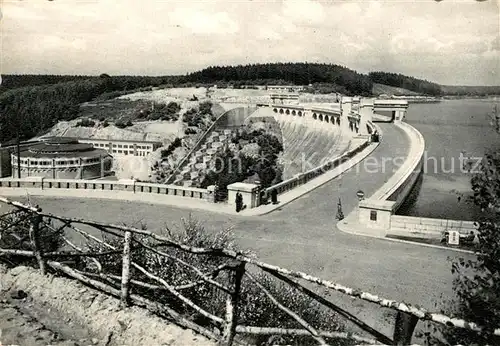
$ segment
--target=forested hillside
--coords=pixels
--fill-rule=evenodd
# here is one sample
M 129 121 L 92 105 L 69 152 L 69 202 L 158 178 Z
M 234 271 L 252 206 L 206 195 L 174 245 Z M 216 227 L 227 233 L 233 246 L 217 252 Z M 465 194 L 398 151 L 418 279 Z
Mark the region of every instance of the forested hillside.
M 378 72 L 370 72 L 369 77 L 373 83 L 378 83 L 395 87 L 407 89 L 413 91 L 417 93 L 429 95 L 438 96 L 442 94 L 441 86 L 438 84 L 430 82 L 426 80 L 418 79 L 413 77 L 407 76 L 400 74 L 377 71 Z
M 2 82 L 0 86 L 0 93 L 5 91 L 9 89 L 13 89 L 28 86 L 34 86 L 50 84 L 54 84 L 62 82 L 66 82 L 85 79 L 98 78 L 90 76 L 68 75 L 34 75 L 2 75 Z
M 182 81 L 182 76 L 115 76 L 111 77 L 105 73 L 100 76 L 61 75 L 2 75 L 2 82 L 0 86 L 0 93 L 12 89 L 30 86 L 36 86 L 86 80 L 98 81 L 102 78 L 108 78 L 109 86 L 108 91 L 125 90 L 130 90 L 146 86 L 155 86 L 165 84 L 177 84 Z
M 28 139 L 45 131 L 61 120 L 70 120 L 78 117 L 80 104 L 98 98 L 117 96 L 124 91 L 164 84 L 171 82 L 177 83 L 178 77 L 111 77 L 106 74 L 99 77 L 93 77 L 85 79 L 78 78 L 72 81 L 46 85 L 30 86 L 8 90 L 0 94 L 0 143 L 14 139 L 19 135 L 21 140 Z M 18 82 L 23 84 L 22 80 L 30 80 L 24 76 L 19 76 Z M 43 78 L 33 80 L 39 83 Z
M 337 92 L 348 95 L 371 96 L 373 85 L 378 83 L 412 91 L 416 93 L 436 96 L 443 95 L 471 96 L 500 94 L 500 87 L 476 87 L 442 86 L 428 81 L 393 73 L 381 72 L 372 72 L 367 75 L 361 74 L 342 66 L 330 64 L 304 63 L 271 63 L 239 66 L 214 66 L 183 76 L 110 76 L 106 74 L 99 76 L 20 75 L 3 75 L 0 90 L 0 143 L 14 139 L 19 135 L 22 140 L 41 134 L 61 120 L 70 120 L 79 116 L 79 104 L 97 99 L 107 99 L 138 90 L 147 90 L 155 86 L 184 86 L 220 84 L 232 84 L 237 87 L 244 84 L 284 84 L 311 85 L 310 92 Z
M 210 83 L 215 83 L 219 81 L 228 82 L 250 82 L 254 84 L 272 84 L 276 81 L 283 81 L 289 84 L 304 85 L 319 83 L 330 83 L 339 86 L 338 91 L 350 95 L 371 95 L 372 83 L 368 76 L 361 74 L 342 66 L 330 64 L 304 63 L 270 63 L 268 64 L 258 64 L 231 66 L 217 66 L 209 67 L 197 72 L 187 75 L 186 80 L 191 82 Z

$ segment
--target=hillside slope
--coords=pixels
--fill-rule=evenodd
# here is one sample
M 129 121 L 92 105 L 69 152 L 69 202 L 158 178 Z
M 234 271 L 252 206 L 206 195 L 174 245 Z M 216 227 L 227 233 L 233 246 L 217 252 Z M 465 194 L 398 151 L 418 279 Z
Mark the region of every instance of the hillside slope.
M 383 94 L 390 96 L 400 96 L 404 95 L 405 96 L 409 96 L 420 95 L 419 93 L 406 89 L 377 83 L 373 83 L 372 93 L 376 96 L 379 96 Z

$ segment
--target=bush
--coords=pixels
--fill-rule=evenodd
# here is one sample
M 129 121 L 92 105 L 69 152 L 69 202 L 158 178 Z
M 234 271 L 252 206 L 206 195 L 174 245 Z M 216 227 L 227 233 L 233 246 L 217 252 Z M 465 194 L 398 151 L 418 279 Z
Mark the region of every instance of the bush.
M 29 234 L 30 220 L 30 214 L 23 211 L 0 219 L 0 248 L 22 250 L 33 251 L 33 249 Z M 50 228 L 40 223 L 39 234 L 40 244 L 43 252 L 50 252 L 60 250 L 64 242 L 63 238 L 64 231 Z M 0 261 L 6 262 L 9 266 L 24 265 L 37 266 L 36 259 L 20 256 L 10 255 L 0 256 Z M 6 227 L 16 222 L 20 222 L 14 227 Z
M 131 120 L 130 119 L 126 120 L 121 119 L 115 122 L 115 126 L 122 129 L 128 127 L 133 126 L 133 124 Z
M 186 135 L 195 134 L 198 132 L 195 129 L 191 128 L 187 128 L 184 132 Z
M 477 220 L 478 228 L 477 234 L 479 241 L 475 246 L 475 252 L 476 256 L 469 260 L 460 258 L 452 263 L 451 271 L 455 275 L 453 286 L 456 297 L 450 301 L 444 313 L 459 318 L 475 323 L 484 328 L 486 332 L 478 333 L 463 329 L 440 326 L 439 330 L 444 340 L 431 334 L 428 341 L 432 345 L 453 345 L 457 344 L 472 345 L 500 345 L 500 337 L 494 336 L 492 332 L 500 323 L 500 185 L 500 152 L 487 152 L 480 165 L 474 168 L 475 172 L 471 180 L 472 189 L 474 193 L 470 200 L 482 210 L 481 218 Z M 466 168 L 471 169 L 472 163 Z
M 206 101 L 201 103 L 200 102 L 199 108 L 199 112 L 203 115 L 212 115 L 212 112 L 211 107 L 212 109 L 212 104 L 210 101 Z
M 161 158 L 163 159 L 171 155 L 174 151 L 174 150 L 182 145 L 182 140 L 179 138 L 175 138 L 175 140 L 171 143 L 169 145 L 167 148 L 167 149 L 161 151 Z
M 81 120 L 77 122 L 76 127 L 94 127 L 96 122 L 90 119 L 81 119 Z
M 328 331 L 337 331 L 343 328 L 334 312 L 322 307 L 316 302 L 289 286 L 281 283 L 265 274 L 252 274 L 275 298 L 308 321 L 313 327 Z M 302 328 L 298 323 L 276 307 L 257 286 L 245 277 L 240 292 L 239 315 L 239 324 L 265 327 Z M 194 247 L 219 249 L 223 248 L 233 250 L 252 257 L 250 252 L 239 249 L 235 243 L 232 229 L 223 229 L 217 232 L 207 231 L 201 222 L 190 217 L 182 220 L 180 225 L 174 228 L 166 228 L 159 234 L 175 242 Z M 143 247 L 133 252 L 133 260 L 154 275 L 163 279 L 170 285 L 177 286 L 198 281 L 199 277 L 187 265 L 149 251 L 144 251 Z M 218 266 L 232 262 L 232 260 L 218 256 L 197 255 L 161 245 L 149 239 L 134 234 L 135 239 L 195 267 L 202 272 L 208 273 Z M 208 284 L 202 284 L 181 291 L 184 296 L 210 313 L 224 317 L 226 294 Z M 184 304 L 177 298 L 165 291 L 159 294 L 158 290 L 148 289 L 135 285 L 134 293 L 169 306 L 198 324 L 210 329 L 215 326 L 208 320 Z M 121 276 L 122 259 L 120 254 L 100 257 L 104 272 Z M 285 344 L 315 344 L 310 337 L 295 337 L 287 336 L 282 338 Z M 133 268 L 132 278 L 155 285 L 158 284 Z M 226 270 L 215 276 L 216 280 L 226 286 L 230 285 Z M 97 243 L 88 244 L 89 249 L 96 252 L 110 250 Z M 122 247 L 123 239 L 106 237 L 106 241 L 117 247 Z M 253 344 L 262 345 L 269 341 L 269 336 L 254 337 Z M 348 341 L 336 340 L 334 345 L 351 345 Z M 89 270 L 96 270 L 91 260 L 86 259 Z M 141 224 L 139 228 L 146 229 L 146 225 Z M 116 281 L 115 287 L 119 288 L 120 282 Z
M 177 120 L 179 116 L 179 112 L 181 108 L 180 105 L 175 102 L 169 102 L 168 104 L 160 103 L 154 103 L 152 109 L 140 109 L 138 117 L 142 118 L 146 117 L 149 120 L 160 120 L 173 121 Z
M 109 124 L 107 120 L 105 120 L 102 124 L 102 125 L 104 128 L 109 126 Z

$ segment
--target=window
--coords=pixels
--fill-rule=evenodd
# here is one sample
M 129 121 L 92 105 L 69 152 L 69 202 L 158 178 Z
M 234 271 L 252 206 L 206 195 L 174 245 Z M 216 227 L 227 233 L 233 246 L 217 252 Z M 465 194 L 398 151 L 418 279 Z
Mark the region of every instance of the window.
M 370 220 L 373 221 L 377 221 L 377 211 L 372 211 L 374 210 L 370 211 Z
M 122 145 L 120 144 L 119 143 L 118 148 L 122 148 Z

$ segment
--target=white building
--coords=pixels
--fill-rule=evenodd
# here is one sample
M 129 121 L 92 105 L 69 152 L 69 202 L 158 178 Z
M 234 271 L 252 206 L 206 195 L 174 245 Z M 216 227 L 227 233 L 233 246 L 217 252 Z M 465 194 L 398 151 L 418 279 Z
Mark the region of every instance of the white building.
M 103 139 L 86 138 L 77 140 L 81 143 L 85 143 L 92 144 L 94 148 L 102 149 L 106 150 L 109 154 L 120 155 L 147 156 L 157 149 L 162 146 L 162 142 L 146 141 L 118 140 Z

